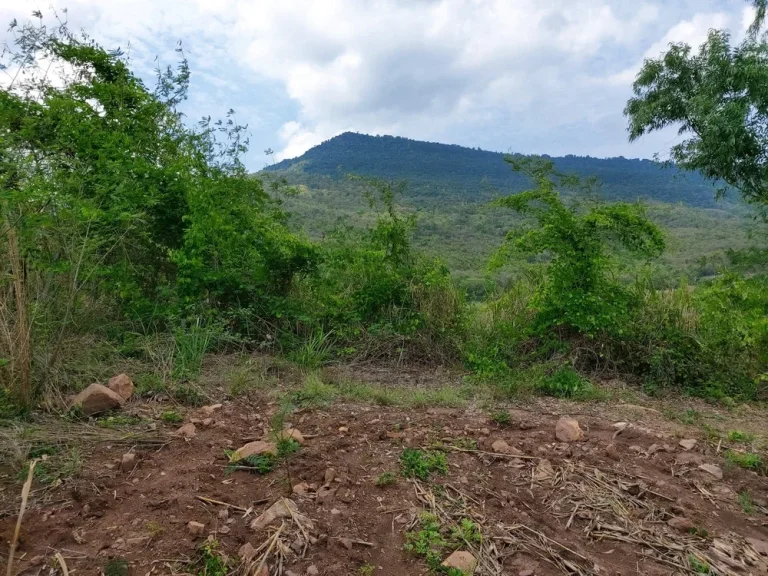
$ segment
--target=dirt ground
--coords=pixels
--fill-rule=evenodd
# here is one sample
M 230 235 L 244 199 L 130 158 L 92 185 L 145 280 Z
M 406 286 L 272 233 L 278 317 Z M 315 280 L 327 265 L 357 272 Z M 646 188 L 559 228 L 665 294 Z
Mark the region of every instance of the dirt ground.
M 422 511 L 434 513 L 446 531 L 466 518 L 479 527 L 483 537 L 460 545 L 479 561 L 475 574 L 524 576 L 566 574 L 594 575 L 731 574 L 768 574 L 768 484 L 765 477 L 726 461 L 728 450 L 762 452 L 768 418 L 763 410 L 747 406 L 724 410 L 704 404 L 652 401 L 637 394 L 632 402 L 581 404 L 542 398 L 493 407 L 510 415 L 491 419 L 489 407 L 470 402 L 461 408 L 408 408 L 339 402 L 297 410 L 284 423 L 304 435 L 303 446 L 266 475 L 228 468 L 227 451 L 270 435 L 270 418 L 279 408 L 271 391 L 261 390 L 211 408 L 175 407 L 169 399 L 133 400 L 121 412 L 144 420 L 89 447 L 82 472 L 54 487 L 35 487 L 24 521 L 13 574 L 59 574 L 62 559 L 71 574 L 102 574 L 110 559 L 125 558 L 131 574 L 204 574 L 198 550 L 207 540 L 215 539 L 218 551 L 231 559 L 229 573 L 258 574 L 260 559 L 268 552 L 262 575 L 429 575 L 425 559 L 404 550 L 408 530 L 417 530 Z M 400 457 L 406 447 L 442 450 L 447 456 L 448 472 L 420 481 L 401 476 Z M 2 470 L 0 533 L 10 542 L 20 500 L 18 474 Z M 584 437 L 563 443 L 555 437 L 556 424 L 563 415 L 577 420 Z M 250 528 L 254 519 L 285 498 L 290 512 L 261 529 Z M 399 382 L 436 380 L 458 382 L 456 375 L 393 375 Z M 172 407 L 180 412 L 184 420 L 170 425 L 160 415 Z M 238 559 L 246 543 L 258 552 L 248 565 Z M 737 430 L 756 436 L 747 442 L 729 439 L 726 432 Z M 175 434 L 177 427 L 194 422 L 195 434 L 186 438 Z M 125 439 L 129 431 L 143 430 L 151 441 Z M 376 479 L 390 471 L 396 482 L 377 487 Z M 373 370 L 371 379 L 386 384 L 386 370 Z M 689 451 L 679 444 L 688 438 L 697 442 Z M 125 453 L 135 454 L 133 462 L 121 464 Z

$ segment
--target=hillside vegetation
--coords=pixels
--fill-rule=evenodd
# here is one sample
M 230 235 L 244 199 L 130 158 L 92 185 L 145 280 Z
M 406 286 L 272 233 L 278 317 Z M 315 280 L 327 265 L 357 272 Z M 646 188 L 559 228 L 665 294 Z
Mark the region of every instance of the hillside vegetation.
M 524 392 L 579 398 L 602 398 L 594 381 L 611 374 L 651 391 L 679 390 L 727 401 L 765 398 L 768 368 L 768 290 L 765 277 L 755 273 L 765 261 L 763 251 L 740 252 L 742 269 L 720 270 L 702 258 L 747 247 L 743 206 L 735 201 L 711 208 L 713 191 L 702 176 L 665 172 L 650 162 L 502 155 L 397 139 L 344 135 L 309 152 L 306 157 L 253 177 L 239 159 L 247 148 L 246 129 L 229 118 L 190 125 L 179 110 L 189 87 L 190 71 L 181 51 L 178 68 L 159 69 L 154 89 L 139 80 L 120 51 L 108 51 L 58 25 L 48 28 L 39 14 L 35 22 L 11 26 L 17 42 L 2 64 L 20 79 L 0 91 L 0 262 L 0 369 L 3 414 L 21 415 L 38 406 L 78 415 L 68 396 L 131 361 L 141 395 L 167 394 L 181 402 L 200 402 L 196 385 L 206 353 L 231 350 L 264 350 L 285 357 L 308 371 L 348 360 L 451 365 L 467 371 L 466 385 L 491 385 L 500 399 Z M 697 265 L 696 276 L 722 274 L 691 289 L 685 278 Z M 62 77 L 39 72 L 52 61 Z M 592 176 L 605 180 L 602 190 Z

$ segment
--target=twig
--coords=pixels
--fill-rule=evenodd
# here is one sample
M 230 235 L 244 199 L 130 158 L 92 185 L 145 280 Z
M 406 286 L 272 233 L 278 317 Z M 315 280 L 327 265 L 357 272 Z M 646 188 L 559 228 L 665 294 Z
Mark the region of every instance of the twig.
M 63 574 L 63 576 L 69 576 L 68 568 L 64 559 L 60 552 L 57 552 L 55 556 L 55 557 L 59 563 L 60 566 Z
M 245 512 L 249 509 L 243 507 L 217 500 L 203 496 L 196 495 L 196 500 L 197 499 L 207 503 L 214 504 L 227 507 L 232 508 L 239 511 Z
M 336 540 L 345 540 L 358 545 L 369 547 L 373 547 L 376 545 L 375 544 L 365 541 L 350 538 L 342 537 L 331 537 L 331 539 Z
M 459 452 L 482 454 L 500 458 L 519 459 L 541 460 L 544 457 L 524 455 L 517 455 L 498 453 L 485 451 L 474 449 L 468 449 L 447 445 L 440 446 L 440 450 L 447 450 Z
M 7 570 L 7 576 L 11 576 L 14 557 L 20 533 L 23 518 L 26 508 L 33 480 L 35 467 L 37 463 L 37 459 L 33 459 L 29 465 L 27 478 L 23 486 L 21 496 L 21 503 L 18 517 L 9 551 Z

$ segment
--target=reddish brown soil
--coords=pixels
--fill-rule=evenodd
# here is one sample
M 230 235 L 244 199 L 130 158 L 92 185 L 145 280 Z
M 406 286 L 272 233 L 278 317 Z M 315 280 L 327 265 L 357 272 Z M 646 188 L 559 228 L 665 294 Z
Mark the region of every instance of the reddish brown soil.
M 481 451 L 490 451 L 492 442 L 501 438 L 533 458 L 518 461 L 482 453 L 448 451 L 449 474 L 432 478 L 431 483 L 450 485 L 465 494 L 469 513 L 482 524 L 486 539 L 499 538 L 502 526 L 527 525 L 583 557 L 595 574 L 685 574 L 637 543 L 594 538 L 595 523 L 617 521 L 609 515 L 574 511 L 566 482 L 533 478 L 541 457 L 549 460 L 559 475 L 572 466 L 585 470 L 601 469 L 609 479 L 625 479 L 629 492 L 653 505 L 659 533 L 679 537 L 665 524 L 671 516 L 685 516 L 700 530 L 696 546 L 707 551 L 715 539 L 742 543 L 746 537 L 768 542 L 767 478 L 726 464 L 716 448 L 699 434 L 699 444 L 686 454 L 657 412 L 624 407 L 625 420 L 634 425 L 614 438 L 617 407 L 570 405 L 585 432 L 585 440 L 568 444 L 554 441 L 555 424 L 565 405 L 554 402 L 527 409 L 511 409 L 512 423 L 503 427 L 490 422 L 486 413 L 474 408 L 405 410 L 398 408 L 343 404 L 292 413 L 289 423 L 308 436 L 303 448 L 285 464 L 265 476 L 239 471 L 227 475 L 225 450 L 266 434 L 269 417 L 277 408 L 264 397 L 229 403 L 215 413 L 212 426 L 198 425 L 196 436 L 188 440 L 169 436 L 167 446 L 149 449 L 136 447 L 137 465 L 131 472 L 121 471 L 120 460 L 126 446 L 97 445 L 90 454 L 84 472 L 50 492 L 37 492 L 25 517 L 14 573 L 48 574 L 55 552 L 60 552 L 73 574 L 99 574 L 109 558 L 122 557 L 129 561 L 131 575 L 185 573 L 208 534 L 216 538 L 221 550 L 233 558 L 247 541 L 258 547 L 269 534 L 250 530 L 249 522 L 281 496 L 293 497 L 300 512 L 313 520 L 318 541 L 307 548 L 305 556 L 289 555 L 283 568 L 302 575 L 312 564 L 324 575 L 359 574 L 362 566 L 371 564 L 379 575 L 427 575 L 424 561 L 403 551 L 404 534 L 421 508 L 412 483 L 400 477 L 395 485 L 379 488 L 373 482 L 381 472 L 399 472 L 399 456 L 405 446 L 425 447 L 438 443 L 467 448 L 475 441 Z M 502 540 L 492 540 L 503 574 L 564 574 L 549 559 Z M 291 486 L 304 482 L 320 486 L 329 467 L 336 471 L 334 498 L 320 505 L 310 496 L 291 495 Z M 3 511 L 18 507 L 19 485 L 8 483 L 1 494 Z M 242 513 L 230 509 L 228 518 L 220 516 L 223 507 L 198 500 L 198 495 L 254 510 L 245 520 Z M 157 416 L 167 405 L 135 402 L 126 411 Z M 738 504 L 738 492 L 748 489 L 756 503 L 752 514 L 746 515 Z M 722 481 L 697 468 L 699 463 L 715 463 L 725 471 Z M 16 518 L 8 512 L 0 521 L 0 533 L 9 540 Z M 768 557 L 762 556 L 762 564 L 733 570 L 736 574 L 763 573 Z M 204 534 L 194 538 L 187 530 L 189 520 L 205 524 Z M 345 547 L 341 537 L 373 543 Z M 186 421 L 205 417 L 192 408 L 186 410 Z M 660 427 L 649 429 L 643 424 L 649 419 Z M 655 443 L 660 450 L 646 454 Z M 174 428 L 158 424 L 167 433 Z

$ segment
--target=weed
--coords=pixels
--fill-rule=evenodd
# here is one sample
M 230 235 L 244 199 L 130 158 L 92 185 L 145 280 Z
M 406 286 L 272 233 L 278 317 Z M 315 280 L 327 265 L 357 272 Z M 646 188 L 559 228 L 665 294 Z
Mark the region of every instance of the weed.
M 324 362 L 328 359 L 332 345 L 332 341 L 330 340 L 331 332 L 325 333 L 321 331 L 316 331 L 296 350 L 288 356 L 300 366 L 308 369 L 315 370 L 321 367 Z
M 681 422 L 688 425 L 693 425 L 700 421 L 702 416 L 701 413 L 694 409 L 688 408 L 678 417 Z
M 500 426 L 505 426 L 510 425 L 512 420 L 510 415 L 508 411 L 497 411 L 490 415 L 491 422 L 492 421 Z
M 292 438 L 281 438 L 276 441 L 277 451 L 277 456 L 280 460 L 288 457 L 293 454 L 297 453 L 300 449 L 300 445 L 297 441 Z
M 570 366 L 563 366 L 547 377 L 538 382 L 536 389 L 540 394 L 560 398 L 569 398 L 574 400 L 585 401 L 605 400 L 608 394 L 594 386 L 590 381 L 583 377 Z
M 377 477 L 375 481 L 375 485 L 379 487 L 385 487 L 393 484 L 397 482 L 397 477 L 394 473 L 390 472 L 384 472 Z
M 162 378 L 158 375 L 154 373 L 139 373 L 134 378 L 134 382 L 136 386 L 135 392 L 138 397 L 145 398 L 153 397 L 166 392 L 166 386 Z
M 104 567 L 103 572 L 104 576 L 128 576 L 129 572 L 129 566 L 127 560 L 123 558 L 118 557 L 108 560 Z
M 277 464 L 277 458 L 270 454 L 262 454 L 260 455 L 252 455 L 237 461 L 232 465 L 239 468 L 242 467 L 246 467 L 255 472 L 263 475 L 273 471 Z
M 430 569 L 436 571 L 440 569 L 442 552 L 444 548 L 449 545 L 441 533 L 441 526 L 437 517 L 424 511 L 420 516 L 420 529 L 417 531 L 410 531 L 405 533 L 406 541 L 404 548 L 406 551 L 414 554 L 423 557 Z
M 756 471 L 765 471 L 765 463 L 760 455 L 750 452 L 745 452 L 745 453 L 728 450 L 726 453 L 726 458 L 729 463 L 736 465 L 745 469 Z
M 732 430 L 727 432 L 727 436 L 728 440 L 732 442 L 751 443 L 753 442 L 755 438 L 753 434 L 737 430 Z
M 707 530 L 703 528 L 695 526 L 690 529 L 689 532 L 692 535 L 697 536 L 704 539 L 708 538 L 709 535 Z
M 739 492 L 738 499 L 739 504 L 745 514 L 752 514 L 754 510 L 754 502 L 750 494 L 747 490 L 743 490 Z
M 149 533 L 152 538 L 160 536 L 165 531 L 162 525 L 155 521 L 150 521 L 145 524 L 145 527 Z
M 459 525 L 454 526 L 451 532 L 451 535 L 454 540 L 465 542 L 469 544 L 476 543 L 480 543 L 482 540 L 482 534 L 478 525 L 466 518 L 462 518 L 458 524 Z
M 710 568 L 708 564 L 704 561 L 699 560 L 695 555 L 689 555 L 688 560 L 691 570 L 698 574 L 710 574 Z
M 432 473 L 447 474 L 447 460 L 444 453 L 433 451 L 426 451 L 418 449 L 406 448 L 401 455 L 400 460 L 403 475 L 407 477 L 414 477 L 423 480 L 427 480 Z
M 455 447 L 467 450 L 477 450 L 477 441 L 474 439 L 465 436 L 457 438 L 454 442 Z
M 229 391 L 229 395 L 233 397 L 239 397 L 247 394 L 252 390 L 258 389 L 263 387 L 267 381 L 264 371 L 258 371 L 260 367 L 253 368 L 250 360 L 247 365 L 238 367 L 231 371 L 228 376 Z
M 177 424 L 183 422 L 183 416 L 175 410 L 168 410 L 163 412 L 162 412 L 160 417 L 162 421 L 171 424 Z
M 206 400 L 204 395 L 195 387 L 187 383 L 185 384 L 180 384 L 172 388 L 171 393 L 174 399 L 183 404 L 193 406 L 202 406 Z
M 173 369 L 173 376 L 178 379 L 197 378 L 201 370 L 203 357 L 210 347 L 217 333 L 215 329 L 203 324 L 202 320 L 198 318 L 193 326 L 186 330 L 176 330 L 173 334 L 176 346 Z
M 712 442 L 716 442 L 720 440 L 720 431 L 706 423 L 702 425 L 702 429 L 705 431 L 708 441 Z
M 135 425 L 143 421 L 139 417 L 121 414 L 115 414 L 100 418 L 97 421 L 97 425 L 104 428 L 113 429 Z
M 290 395 L 290 402 L 295 405 L 303 408 L 308 407 L 317 407 L 326 405 L 333 401 L 337 395 L 336 389 L 332 386 L 325 383 L 317 373 L 310 373 L 305 377 L 304 386 Z
M 36 458 L 40 459 L 35 467 L 33 474 L 34 480 L 41 485 L 52 485 L 77 475 L 82 470 L 84 462 L 80 452 L 77 448 L 73 448 L 66 452 L 62 452 L 60 448 L 56 446 L 43 445 L 31 449 L 29 453 L 29 459 L 19 471 L 17 478 L 20 484 L 27 479 L 30 461 Z
M 226 576 L 229 572 L 228 562 L 227 557 L 218 551 L 218 543 L 215 539 L 206 542 L 200 547 L 196 561 L 189 567 L 193 572 L 199 576 Z
M 358 571 L 361 576 L 371 576 L 373 575 L 375 570 L 375 566 L 370 564 L 366 564 L 362 566 L 361 566 Z

